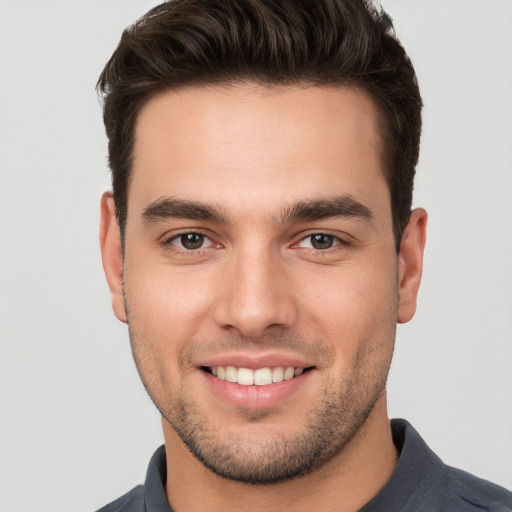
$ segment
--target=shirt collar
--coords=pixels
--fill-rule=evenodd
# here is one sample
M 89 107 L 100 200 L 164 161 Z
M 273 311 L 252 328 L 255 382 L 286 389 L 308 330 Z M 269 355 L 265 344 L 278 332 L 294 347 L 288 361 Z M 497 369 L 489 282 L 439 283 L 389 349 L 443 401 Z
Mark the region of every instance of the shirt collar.
M 441 460 L 430 449 L 418 433 L 405 419 L 392 419 L 391 425 L 393 441 L 400 455 L 394 471 L 391 477 L 379 493 L 366 505 L 359 512 L 380 512 L 384 510 L 404 510 L 407 504 L 421 488 L 420 482 L 433 474 L 443 470 L 444 466 Z
M 390 479 L 376 497 L 363 507 L 359 512 L 380 512 L 384 510 L 401 510 L 420 488 L 420 482 L 427 474 L 438 471 L 443 467 L 443 463 L 429 448 L 417 432 L 405 419 L 392 419 L 391 424 L 393 441 L 400 455 L 397 465 Z M 168 502 L 165 489 L 167 474 L 165 447 L 161 445 L 150 460 L 144 487 L 145 512 L 173 512 Z

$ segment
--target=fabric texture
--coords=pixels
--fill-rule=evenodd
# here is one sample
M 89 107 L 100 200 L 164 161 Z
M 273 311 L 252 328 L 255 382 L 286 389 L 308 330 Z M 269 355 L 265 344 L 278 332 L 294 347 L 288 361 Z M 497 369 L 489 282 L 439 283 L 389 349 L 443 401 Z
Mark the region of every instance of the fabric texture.
M 475 512 L 479 511 L 498 512 L 512 512 L 512 493 L 499 486 L 476 477 L 468 473 L 445 465 L 429 448 L 413 427 L 406 420 L 396 419 L 391 422 L 394 443 L 400 454 L 397 465 L 390 479 L 384 487 L 360 512 Z M 149 465 L 145 484 L 136 487 L 120 498 L 96 512 L 173 512 L 167 500 L 165 491 L 166 473 L 166 461 L 164 445 L 154 453 Z

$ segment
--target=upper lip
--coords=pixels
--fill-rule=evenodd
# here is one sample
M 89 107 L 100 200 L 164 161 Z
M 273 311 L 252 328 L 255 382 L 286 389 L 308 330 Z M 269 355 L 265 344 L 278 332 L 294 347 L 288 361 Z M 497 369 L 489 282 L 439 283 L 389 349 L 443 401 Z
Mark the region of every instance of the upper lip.
M 199 363 L 197 367 L 232 366 L 239 368 L 241 367 L 255 370 L 260 368 L 271 367 L 284 367 L 305 368 L 314 366 L 311 361 L 307 361 L 299 356 L 295 356 L 287 354 L 271 353 L 270 352 L 258 354 L 250 353 L 242 353 L 238 351 L 231 353 L 224 353 L 206 358 Z

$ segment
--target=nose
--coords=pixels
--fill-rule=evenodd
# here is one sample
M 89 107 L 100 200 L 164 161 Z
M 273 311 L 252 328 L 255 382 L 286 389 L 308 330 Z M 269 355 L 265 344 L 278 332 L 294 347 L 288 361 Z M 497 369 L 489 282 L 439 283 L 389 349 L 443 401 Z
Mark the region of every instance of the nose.
M 278 255 L 268 251 L 249 251 L 241 252 L 231 259 L 219 290 L 215 307 L 214 320 L 219 327 L 247 338 L 257 338 L 265 335 L 272 330 L 287 329 L 291 328 L 298 318 L 297 310 L 293 295 L 293 287 L 283 263 Z

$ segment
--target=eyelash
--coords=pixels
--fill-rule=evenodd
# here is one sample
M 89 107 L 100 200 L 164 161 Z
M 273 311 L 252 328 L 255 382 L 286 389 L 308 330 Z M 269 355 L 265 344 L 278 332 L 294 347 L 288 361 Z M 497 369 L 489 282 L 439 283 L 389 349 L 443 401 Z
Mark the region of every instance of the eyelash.
M 317 248 L 313 247 L 308 247 L 304 248 L 313 252 L 318 253 L 322 253 L 331 252 L 338 249 L 344 248 L 350 245 L 348 241 L 338 236 L 329 233 L 323 232 L 314 232 L 302 237 L 296 246 L 299 244 L 304 242 L 309 239 L 311 245 L 315 245 L 313 241 L 314 237 L 326 237 L 332 239 L 333 244 L 329 247 L 322 249 Z
M 161 244 L 164 249 L 171 250 L 176 253 L 180 255 L 189 256 L 194 256 L 202 253 L 211 248 L 216 248 L 221 247 L 221 244 L 215 243 L 209 235 L 200 231 L 185 231 L 180 233 L 172 235 L 172 236 L 164 239 Z M 177 247 L 173 242 L 187 235 L 196 235 L 202 237 L 206 240 L 210 240 L 211 246 L 205 247 L 201 247 L 197 249 L 189 249 Z
M 199 231 L 185 231 L 171 236 L 171 237 L 164 239 L 160 244 L 166 249 L 172 247 L 171 250 L 181 255 L 192 256 L 200 254 L 212 248 L 220 248 L 221 244 L 215 243 L 209 235 Z M 291 247 L 295 248 L 300 244 L 309 239 L 312 241 L 314 236 L 321 236 L 328 237 L 333 239 L 333 245 L 324 249 L 320 249 L 312 247 L 297 248 L 306 250 L 310 253 L 320 256 L 350 247 L 350 242 L 345 239 L 335 235 L 321 231 L 319 232 L 312 232 L 303 237 Z M 211 244 L 207 247 L 200 247 L 196 249 L 189 249 L 177 247 L 172 243 L 187 235 L 194 235 L 202 237 L 206 240 L 209 240 Z M 309 243 L 313 245 L 313 241 Z

